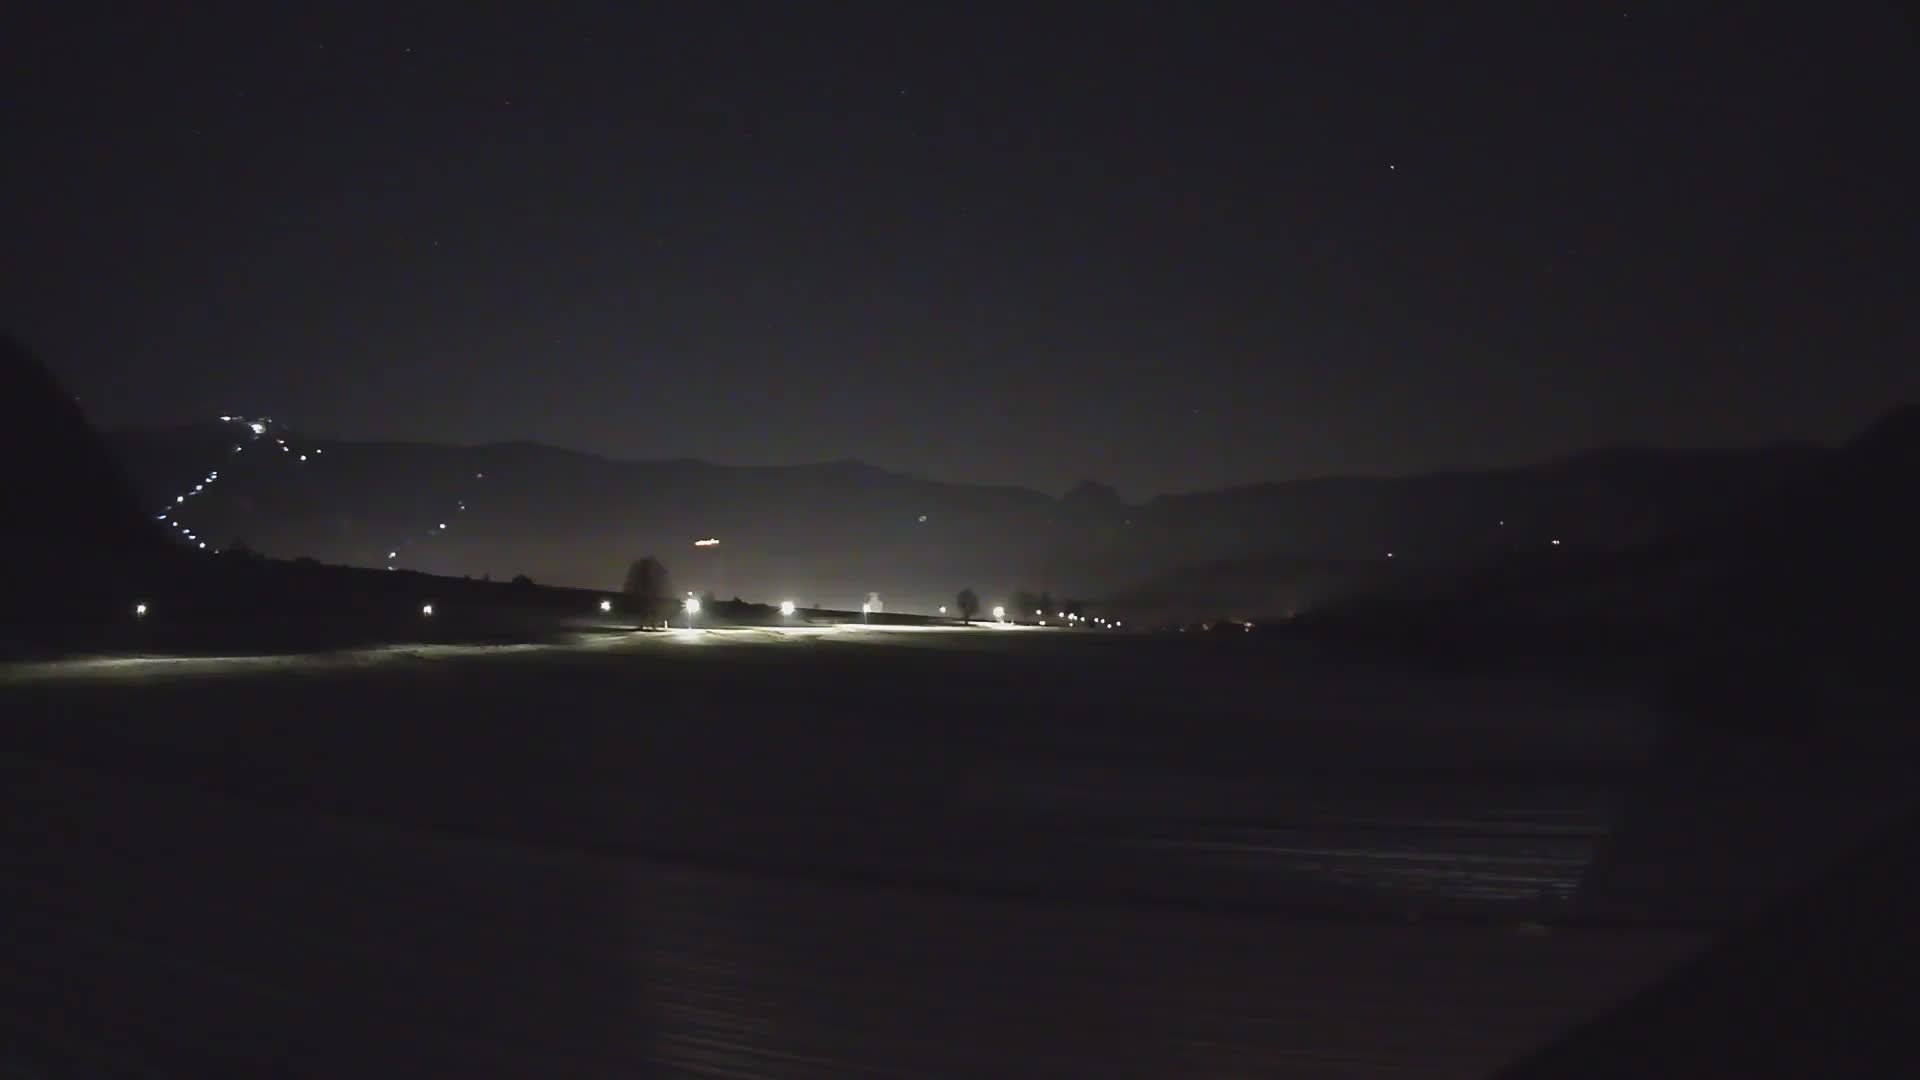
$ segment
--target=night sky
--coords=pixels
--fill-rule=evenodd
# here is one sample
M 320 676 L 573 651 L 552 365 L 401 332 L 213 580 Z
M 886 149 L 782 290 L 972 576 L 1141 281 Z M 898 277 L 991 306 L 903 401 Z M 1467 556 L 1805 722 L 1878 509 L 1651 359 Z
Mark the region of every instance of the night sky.
M 1301 475 L 1515 463 L 1602 443 L 1709 445 L 1842 436 L 1920 388 L 1913 297 L 1915 226 L 1908 26 L 1811 4 L 1777 17 L 1720 4 L 1717 16 L 1659 6 L 1280 4 L 1252 6 L 1100 3 L 1033 16 L 1016 6 L 612 4 L 61 5 L 8 11 L 1 320 L 34 346 L 100 424 L 168 423 L 228 412 L 267 413 L 319 435 L 468 442 L 526 438 L 613 455 L 777 464 L 851 457 L 946 479 L 1062 487 L 1095 476 L 1133 496 Z

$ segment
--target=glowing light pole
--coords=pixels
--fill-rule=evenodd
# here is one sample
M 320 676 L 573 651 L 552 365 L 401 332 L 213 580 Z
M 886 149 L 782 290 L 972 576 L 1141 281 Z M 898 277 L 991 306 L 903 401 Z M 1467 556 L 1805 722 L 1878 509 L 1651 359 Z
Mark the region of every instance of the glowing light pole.
M 779 606 L 780 614 L 784 617 L 791 617 L 795 615 L 797 608 L 796 602 L 790 600 L 784 600 Z
M 863 618 L 863 624 L 868 622 L 871 609 L 871 602 L 863 602 L 861 606 L 861 611 Z
M 603 613 L 611 613 L 613 605 L 611 599 L 602 599 L 599 603 L 599 610 Z
M 694 629 L 694 616 L 701 611 L 701 604 L 698 598 L 689 595 L 682 606 L 687 616 L 688 630 Z
M 1004 606 L 997 606 L 992 609 L 992 615 L 997 622 L 1003 622 L 1005 618 L 1006 610 Z

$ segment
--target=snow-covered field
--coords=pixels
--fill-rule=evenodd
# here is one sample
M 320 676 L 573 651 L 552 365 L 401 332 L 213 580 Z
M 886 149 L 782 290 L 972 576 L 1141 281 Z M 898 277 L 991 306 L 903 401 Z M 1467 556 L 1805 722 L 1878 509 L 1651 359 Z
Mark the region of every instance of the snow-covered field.
M 691 1075 L 1480 1075 L 1652 978 L 1700 945 L 1697 928 L 1585 924 L 1576 890 L 1649 753 L 1649 724 L 1625 691 L 1310 663 L 1265 646 L 1088 635 L 844 628 L 600 636 L 545 648 L 422 646 L 279 658 L 97 658 L 0 672 L 8 888 L 24 914 L 0 929 L 0 964 L 19 974 L 0 1000 L 0 1042 L 25 1063 L 147 1064 L 193 1075 L 396 1072 L 579 1076 L 660 1064 Z

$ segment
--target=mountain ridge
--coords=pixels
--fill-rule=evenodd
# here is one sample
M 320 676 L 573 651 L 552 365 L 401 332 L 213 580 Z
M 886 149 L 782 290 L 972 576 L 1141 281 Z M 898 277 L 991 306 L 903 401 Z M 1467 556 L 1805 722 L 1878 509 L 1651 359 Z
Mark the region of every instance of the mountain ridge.
M 1397 555 L 1398 565 L 1458 563 L 1496 551 L 1562 539 L 1585 548 L 1614 546 L 1670 531 L 1688 516 L 1804 474 L 1833 450 L 1795 445 L 1721 450 L 1606 449 L 1507 469 L 1284 481 L 1127 501 L 1109 486 L 1089 480 L 1058 496 L 1029 487 L 946 482 L 849 459 L 780 466 L 719 464 L 696 459 L 619 459 L 526 440 L 466 445 L 310 439 L 276 425 L 265 446 L 282 437 L 325 454 L 311 461 L 289 453 L 236 454 L 231 426 L 194 424 L 115 430 L 107 439 L 157 509 L 217 468 L 221 478 L 185 511 L 199 533 L 220 547 L 239 539 L 270 554 L 479 577 L 527 574 L 540 581 L 600 588 L 616 586 L 632 558 L 661 555 L 683 584 L 728 595 L 779 596 L 856 607 L 869 591 L 881 592 L 891 606 L 931 610 L 967 586 L 990 598 L 1024 587 L 1065 595 L 1109 595 L 1184 565 L 1282 565 L 1286 560 L 1365 562 Z M 695 551 L 694 538 L 721 538 L 717 548 Z

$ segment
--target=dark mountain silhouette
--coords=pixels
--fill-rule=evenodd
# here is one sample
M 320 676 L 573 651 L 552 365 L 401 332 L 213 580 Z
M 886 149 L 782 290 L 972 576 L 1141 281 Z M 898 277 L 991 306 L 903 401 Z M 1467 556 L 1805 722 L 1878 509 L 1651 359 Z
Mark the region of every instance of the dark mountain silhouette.
M 1836 451 L 1788 459 L 1789 466 L 1758 469 L 1691 508 L 1669 505 L 1646 521 L 1667 515 L 1668 527 L 1629 544 L 1527 544 L 1512 557 L 1484 563 L 1473 572 L 1433 575 L 1328 616 L 1361 625 L 1393 623 L 1432 638 L 1507 640 L 1507 633 L 1552 645 L 1554 626 L 1655 651 L 1708 640 L 1745 651 L 1764 648 L 1875 649 L 1914 601 L 1914 568 L 1908 554 L 1916 536 L 1905 493 L 1920 474 L 1920 409 L 1899 408 Z M 1675 497 L 1685 484 L 1626 484 L 1626 488 Z
M 0 558 L 4 563 L 6 606 L 24 615 L 55 606 L 71 611 L 86 605 L 87 585 L 109 575 L 137 575 L 178 556 L 142 508 L 118 459 L 89 425 L 78 405 L 20 341 L 0 332 L 0 451 L 7 467 L 3 509 L 0 513 Z
M 156 507 L 216 466 L 222 482 L 191 508 L 195 529 L 223 546 L 236 536 L 271 554 L 364 565 L 397 565 L 450 574 L 525 573 L 542 582 L 616 588 L 636 552 L 658 553 L 681 588 L 853 605 L 875 590 L 897 611 L 948 603 L 958 583 L 975 585 L 986 604 L 1023 586 L 1065 595 L 1108 595 L 1184 565 L 1210 564 L 1223 590 L 1234 588 L 1219 566 L 1245 562 L 1258 589 L 1266 569 L 1289 560 L 1342 563 L 1380 559 L 1391 549 L 1405 565 L 1453 565 L 1562 538 L 1587 550 L 1615 548 L 1646 540 L 1811 469 L 1826 452 L 1806 446 L 1719 451 L 1618 450 L 1522 468 L 1390 478 L 1332 478 L 1157 498 L 1131 505 L 1109 487 L 1089 482 L 1059 499 L 1029 489 L 942 483 L 848 461 L 789 467 L 732 467 L 697 461 L 621 461 L 526 442 L 473 447 L 293 439 L 326 455 L 299 465 L 284 453 L 232 454 L 230 425 L 119 432 L 112 441 Z M 712 536 L 723 543 L 696 551 L 691 541 Z

